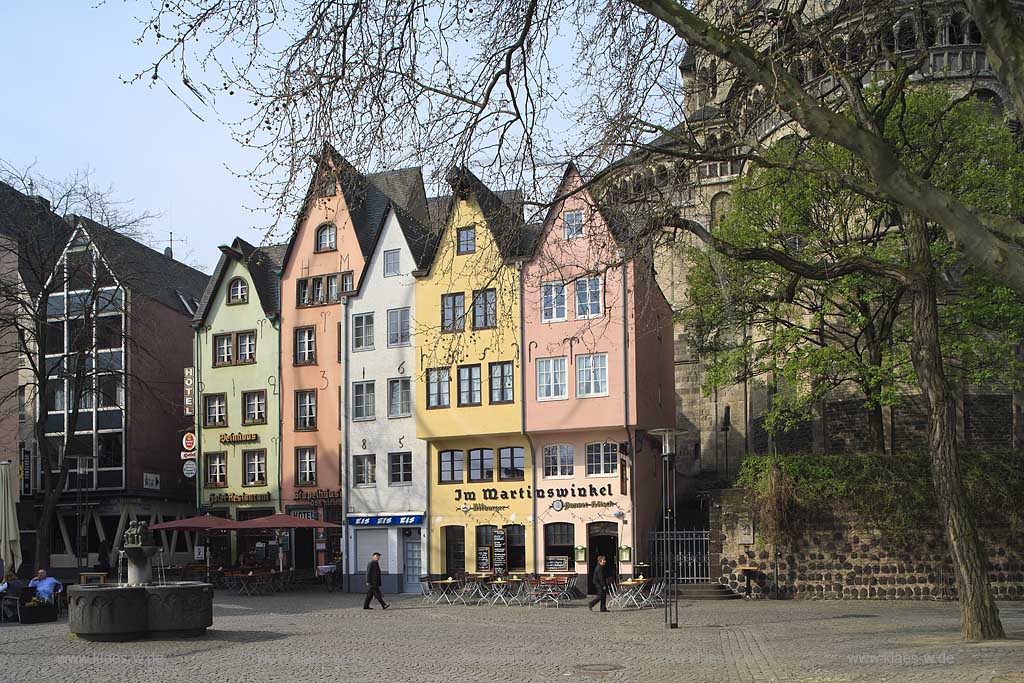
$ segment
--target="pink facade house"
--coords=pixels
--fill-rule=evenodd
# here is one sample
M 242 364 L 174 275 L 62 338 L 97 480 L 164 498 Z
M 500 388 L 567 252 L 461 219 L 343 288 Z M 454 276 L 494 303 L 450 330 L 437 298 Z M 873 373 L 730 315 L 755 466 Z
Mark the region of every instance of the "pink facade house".
M 635 252 L 627 220 L 615 211 L 599 206 L 584 186 L 576 167 L 568 166 L 556 196 L 566 196 L 551 207 L 532 256 L 523 269 L 523 306 L 525 427 L 534 451 L 535 544 L 538 570 L 591 575 L 598 554 L 606 556 L 615 573 L 631 574 L 634 564 L 647 557 L 647 533 L 658 525 L 660 505 L 660 441 L 648 434 L 651 429 L 674 426 L 674 400 L 671 308 L 655 281 L 651 260 Z

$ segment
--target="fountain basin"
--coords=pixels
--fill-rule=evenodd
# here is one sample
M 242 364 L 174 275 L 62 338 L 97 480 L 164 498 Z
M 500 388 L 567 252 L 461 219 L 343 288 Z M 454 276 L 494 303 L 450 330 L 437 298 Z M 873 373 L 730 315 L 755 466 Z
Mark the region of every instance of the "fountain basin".
M 157 585 L 95 584 L 71 586 L 68 590 L 69 612 L 69 628 L 72 633 L 86 640 L 130 640 L 150 637 L 189 636 L 201 636 L 212 623 L 212 608 L 213 586 L 202 582 L 170 582 Z

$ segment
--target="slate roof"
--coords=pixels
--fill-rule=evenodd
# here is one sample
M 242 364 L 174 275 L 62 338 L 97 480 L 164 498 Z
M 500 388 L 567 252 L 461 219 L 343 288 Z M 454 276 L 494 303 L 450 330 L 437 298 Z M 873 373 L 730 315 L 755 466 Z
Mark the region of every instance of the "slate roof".
M 191 316 L 204 292 L 209 276 L 129 237 L 87 218 L 73 215 L 67 218 L 72 225 L 81 226 L 89 235 L 113 273 L 123 287 L 152 299 L 171 309 Z M 187 308 L 182 299 L 188 302 Z
M 321 177 L 334 171 L 346 203 L 360 249 L 365 260 L 369 261 L 379 238 L 390 207 L 394 206 L 414 258 L 418 263 L 429 242 L 426 225 L 430 218 L 421 169 L 414 167 L 364 175 L 329 145 L 325 145 L 302 207 L 297 217 L 294 230 L 300 227 Z M 295 239 L 294 231 L 281 263 L 286 262 Z
M 66 221 L 52 211 L 46 201 L 23 194 L 9 185 L 0 181 L 0 234 L 9 238 L 17 244 L 19 273 L 23 284 L 31 294 L 38 295 L 42 286 L 53 271 L 71 235 L 71 227 Z
M 258 248 L 241 238 L 236 237 L 231 246 L 224 245 L 220 246 L 222 254 L 202 296 L 192 321 L 193 326 L 198 327 L 205 321 L 212 303 L 217 295 L 230 259 L 236 260 L 244 264 L 250 273 L 251 284 L 259 297 L 261 305 L 267 318 L 274 319 L 280 314 L 280 279 L 279 275 L 287 245 L 272 245 Z

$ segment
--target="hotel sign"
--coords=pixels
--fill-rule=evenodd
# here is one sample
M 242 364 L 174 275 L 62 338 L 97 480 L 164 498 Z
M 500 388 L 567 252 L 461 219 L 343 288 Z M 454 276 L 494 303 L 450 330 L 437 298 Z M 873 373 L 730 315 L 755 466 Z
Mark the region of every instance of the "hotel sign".
M 190 417 L 195 415 L 195 367 L 184 367 L 183 388 L 183 414 Z

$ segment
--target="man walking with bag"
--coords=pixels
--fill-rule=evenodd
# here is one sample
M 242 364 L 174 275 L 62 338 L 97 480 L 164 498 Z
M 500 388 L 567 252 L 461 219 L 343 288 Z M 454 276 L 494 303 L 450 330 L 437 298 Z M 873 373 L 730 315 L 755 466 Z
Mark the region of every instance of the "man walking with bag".
M 388 609 L 389 604 L 384 602 L 380 589 L 381 583 L 381 571 L 379 565 L 379 560 L 381 555 L 378 551 L 372 554 L 372 560 L 368 563 L 366 571 L 366 585 L 367 589 L 363 609 L 368 610 L 373 609 L 370 605 L 373 598 L 376 598 L 384 610 Z
M 588 609 L 592 610 L 595 605 L 600 603 L 600 612 L 608 612 L 606 605 L 607 589 L 606 566 L 606 556 L 598 556 L 597 563 L 593 575 L 593 583 L 597 591 L 597 595 L 593 600 L 588 603 Z

